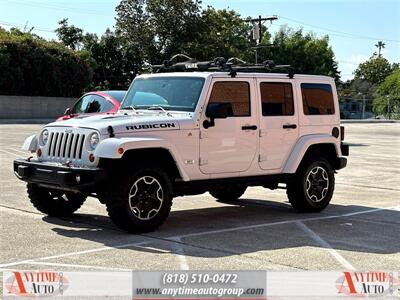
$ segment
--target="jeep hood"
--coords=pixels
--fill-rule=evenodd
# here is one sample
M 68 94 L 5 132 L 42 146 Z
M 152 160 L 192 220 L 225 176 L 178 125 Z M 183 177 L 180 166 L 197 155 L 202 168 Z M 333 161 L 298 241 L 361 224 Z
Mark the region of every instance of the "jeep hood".
M 122 133 L 127 133 L 160 130 L 176 130 L 186 128 L 192 128 L 194 126 L 191 113 L 178 113 L 172 112 L 168 115 L 162 112 L 142 113 L 141 112 L 137 113 L 131 112 L 127 113 L 117 112 L 119 113 L 111 114 L 96 115 L 90 116 L 84 115 L 62 121 L 56 121 L 45 126 L 48 127 L 77 127 L 94 129 L 99 131 L 101 135 L 108 134 L 107 129 L 111 125 L 115 134 Z

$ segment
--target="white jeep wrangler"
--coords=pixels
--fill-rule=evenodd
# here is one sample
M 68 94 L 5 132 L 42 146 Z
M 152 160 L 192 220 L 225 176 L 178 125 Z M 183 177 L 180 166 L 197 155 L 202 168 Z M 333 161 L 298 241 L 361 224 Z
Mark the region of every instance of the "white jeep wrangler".
M 173 197 L 208 192 L 221 201 L 233 202 L 243 194 L 248 186 L 260 186 L 273 189 L 284 183 L 291 204 L 299 212 L 319 212 L 330 203 L 334 189 L 334 172 L 346 166 L 349 145 L 343 144 L 344 130 L 340 125 L 338 100 L 334 81 L 331 77 L 276 73 L 271 73 L 269 65 L 242 65 L 190 62 L 161 66 L 156 73 L 137 76 L 130 86 L 118 113 L 87 117 L 83 116 L 46 125 L 39 134 L 26 139 L 22 149 L 37 153 L 35 158 L 14 160 L 14 170 L 17 177 L 27 182 L 28 195 L 32 203 L 39 211 L 52 216 L 70 215 L 80 207 L 88 196 L 94 196 L 106 205 L 110 217 L 117 226 L 130 232 L 144 232 L 154 230 L 162 224 L 169 214 Z

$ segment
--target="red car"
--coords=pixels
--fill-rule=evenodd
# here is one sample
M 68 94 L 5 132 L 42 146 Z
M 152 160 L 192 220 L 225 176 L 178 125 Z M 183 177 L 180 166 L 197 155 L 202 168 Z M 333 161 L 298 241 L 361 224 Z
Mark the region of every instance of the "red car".
M 63 120 L 67 120 L 76 116 L 84 114 L 101 113 L 110 113 L 117 112 L 124 97 L 127 91 L 114 90 L 112 91 L 95 91 L 84 94 L 74 105 L 72 108 L 67 108 L 63 116 L 59 117 L 57 121 Z

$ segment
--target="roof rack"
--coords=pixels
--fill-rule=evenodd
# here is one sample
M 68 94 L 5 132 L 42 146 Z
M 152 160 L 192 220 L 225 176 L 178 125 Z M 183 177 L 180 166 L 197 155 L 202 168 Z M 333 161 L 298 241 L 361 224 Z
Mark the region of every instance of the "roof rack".
M 253 72 L 270 73 L 279 70 L 285 70 L 288 74 L 286 75 L 290 78 L 294 78 L 294 68 L 289 65 L 277 65 L 271 60 L 267 60 L 260 64 L 252 64 L 235 57 L 230 58 L 227 60 L 223 57 L 217 57 L 211 61 L 198 61 L 195 59 L 183 54 L 176 54 L 169 59 L 164 61 L 163 64 L 157 65 L 150 65 L 151 72 L 159 73 L 174 72 L 183 72 L 204 71 L 227 72 L 231 77 L 235 77 L 238 72 Z M 179 58 L 187 59 L 182 62 L 174 62 Z

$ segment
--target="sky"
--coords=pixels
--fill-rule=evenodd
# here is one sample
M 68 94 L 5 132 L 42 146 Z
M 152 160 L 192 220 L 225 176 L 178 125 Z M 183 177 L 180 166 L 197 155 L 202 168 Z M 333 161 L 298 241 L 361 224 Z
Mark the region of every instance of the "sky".
M 400 62 L 400 0 L 310 0 L 306 1 L 294 0 L 213 0 L 203 0 L 202 7 L 212 6 L 219 9 L 226 8 L 234 9 L 244 18 L 248 16 L 252 17 L 277 15 L 279 19 L 267 27 L 273 35 L 283 24 L 296 29 L 302 27 L 305 32 L 313 32 L 318 36 L 329 35 L 329 39 L 341 72 L 342 80 L 351 79 L 358 64 L 368 59 L 376 49 L 374 45 L 379 40 L 385 41 L 386 46 L 382 53 L 390 62 Z M 100 35 L 108 28 L 112 29 L 115 23 L 115 8 L 120 0 L 59 0 L 0 0 L 0 26 L 7 28 L 13 27 L 26 28 L 35 27 L 33 32 L 47 39 L 57 39 L 53 29 L 58 27 L 57 21 L 68 17 L 69 23 L 81 28 L 86 32 L 96 33 Z

